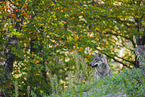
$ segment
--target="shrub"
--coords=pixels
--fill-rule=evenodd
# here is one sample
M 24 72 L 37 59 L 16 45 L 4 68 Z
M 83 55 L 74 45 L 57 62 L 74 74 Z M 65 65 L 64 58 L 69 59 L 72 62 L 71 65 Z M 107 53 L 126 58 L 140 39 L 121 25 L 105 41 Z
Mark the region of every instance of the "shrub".
M 142 71 L 139 69 L 126 70 L 128 69 L 125 70 L 121 73 L 113 75 L 110 77 L 100 79 L 97 81 L 93 82 L 89 84 L 84 84 L 86 85 L 79 86 L 75 89 L 69 90 L 64 92 L 63 94 L 59 95 L 50 95 L 50 97 L 86 97 L 91 96 L 89 97 L 94 97 L 98 96 L 99 97 L 104 95 L 118 93 L 122 92 L 126 92 L 128 96 L 133 96 L 140 97 L 145 96 L 144 91 L 145 84 L 144 81 L 145 76 L 143 76 Z

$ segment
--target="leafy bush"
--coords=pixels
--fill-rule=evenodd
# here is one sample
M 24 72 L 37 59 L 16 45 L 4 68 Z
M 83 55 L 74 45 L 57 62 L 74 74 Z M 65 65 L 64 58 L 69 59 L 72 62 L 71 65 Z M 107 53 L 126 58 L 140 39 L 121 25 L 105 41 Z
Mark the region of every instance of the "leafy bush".
M 59 95 L 52 95 L 49 97 L 88 97 L 88 96 L 90 97 L 94 97 L 98 96 L 99 97 L 104 95 L 118 93 L 122 92 L 126 92 L 127 94 L 127 96 L 131 96 L 132 97 L 132 96 L 139 97 L 145 96 L 144 90 L 145 86 L 144 80 L 145 76 L 143 76 L 142 71 L 140 69 L 136 69 L 128 70 L 127 69 L 122 72 L 123 73 L 116 74 L 110 77 L 100 79 L 97 81 L 93 82 L 89 84 L 84 84 L 86 85 L 79 86 L 75 89 L 67 91 L 66 90 L 63 94 Z

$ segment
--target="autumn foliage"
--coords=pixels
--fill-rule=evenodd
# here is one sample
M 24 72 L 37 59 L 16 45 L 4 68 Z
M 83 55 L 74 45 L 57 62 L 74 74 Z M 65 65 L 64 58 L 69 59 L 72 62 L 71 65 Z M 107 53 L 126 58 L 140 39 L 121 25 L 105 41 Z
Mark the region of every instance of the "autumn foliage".
M 1 60 L 0 64 L 5 63 L 6 58 L 5 55 L 7 54 L 14 55 L 13 70 L 6 76 L 13 81 L 7 82 L 3 81 L 2 83 L 7 83 L 1 87 L 3 88 L 5 87 L 14 89 L 15 78 L 21 86 L 19 89 L 20 95 L 27 95 L 27 86 L 29 86 L 39 95 L 40 90 L 44 90 L 46 94 L 52 94 L 51 79 L 53 75 L 58 75 L 58 80 L 67 81 L 68 71 L 74 71 L 75 62 L 71 55 L 76 51 L 84 58 L 87 63 L 92 59 L 92 55 L 94 51 L 103 53 L 108 59 L 108 61 L 113 60 L 122 64 L 124 68 L 128 68 L 139 67 L 138 61 L 135 55 L 134 48 L 138 45 L 145 45 L 145 15 L 144 17 L 145 8 L 143 0 L 77 0 L 29 0 L 23 1 L 19 0 L 11 1 L 6 1 L 2 0 L 4 1 L 0 1 L 0 22 L 1 20 L 0 29 L 0 40 Z M 10 47 L 9 52 L 5 52 L 9 47 L 5 45 L 10 41 L 6 41 L 8 35 L 12 36 L 16 36 L 16 45 Z M 91 68 L 87 67 L 87 72 L 89 72 Z M 123 49 L 125 50 L 121 53 L 119 51 Z M 4 88 L 2 91 L 6 91 Z M 4 73 L 5 69 L 2 70 Z M 33 88 L 37 87 L 37 89 Z

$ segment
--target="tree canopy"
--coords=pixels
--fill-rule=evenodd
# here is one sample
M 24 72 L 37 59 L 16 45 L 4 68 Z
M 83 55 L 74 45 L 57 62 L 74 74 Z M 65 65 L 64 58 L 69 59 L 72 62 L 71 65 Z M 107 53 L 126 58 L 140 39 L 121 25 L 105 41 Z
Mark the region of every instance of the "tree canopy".
M 88 63 L 92 58 L 92 53 L 96 51 L 100 52 L 107 56 L 108 59 L 112 59 L 117 62 L 121 63 L 124 67 L 131 68 L 136 67 L 138 69 L 139 65 L 134 49 L 138 45 L 145 45 L 145 8 L 143 0 L 4 0 L 0 1 L 0 22 L 1 20 L 0 29 L 0 36 L 1 64 L 2 72 L 4 72 L 6 76 L 2 76 L 6 79 L 9 79 L 11 74 L 21 74 L 19 81 L 22 81 L 21 86 L 23 86 L 21 91 L 23 95 L 27 90 L 22 90 L 27 86 L 36 87 L 50 94 L 52 93 L 51 89 L 50 80 L 47 79 L 48 75 L 50 78 L 50 72 L 52 75 L 56 74 L 59 80 L 65 80 L 69 70 L 74 71 L 75 62 L 71 57 L 71 53 L 75 50 L 82 56 L 83 56 Z M 5 83 L 3 87 L 12 88 L 13 86 L 10 87 L 9 82 L 4 82 L 6 81 L 2 80 L 1 84 Z M 117 52 L 122 49 L 126 49 L 122 56 L 120 56 L 120 52 Z M 12 81 L 11 84 L 15 84 Z M 9 69 L 5 69 L 9 67 Z M 9 74 L 7 75 L 7 71 Z

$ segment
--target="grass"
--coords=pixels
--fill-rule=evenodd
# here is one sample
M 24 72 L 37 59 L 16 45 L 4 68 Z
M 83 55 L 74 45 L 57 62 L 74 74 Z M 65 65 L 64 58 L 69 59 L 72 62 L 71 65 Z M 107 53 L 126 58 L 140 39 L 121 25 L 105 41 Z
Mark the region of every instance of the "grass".
M 128 97 L 141 97 L 145 96 L 145 91 L 144 93 L 145 87 L 145 79 L 144 81 L 145 76 L 143 76 L 142 71 L 139 69 L 134 69 L 130 70 L 125 70 L 122 72 L 118 74 L 115 74 L 110 77 L 100 79 L 97 81 L 87 84 L 85 84 L 81 86 L 77 86 L 77 88 L 70 90 L 68 90 L 63 93 L 59 95 L 56 95 L 54 94 L 47 97 L 100 97 L 104 95 L 118 93 L 122 92 L 126 92 Z

